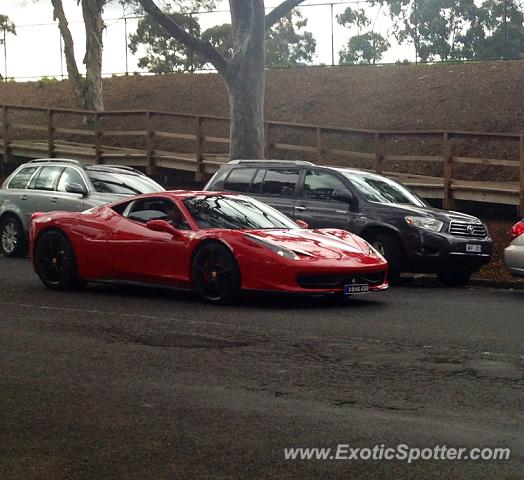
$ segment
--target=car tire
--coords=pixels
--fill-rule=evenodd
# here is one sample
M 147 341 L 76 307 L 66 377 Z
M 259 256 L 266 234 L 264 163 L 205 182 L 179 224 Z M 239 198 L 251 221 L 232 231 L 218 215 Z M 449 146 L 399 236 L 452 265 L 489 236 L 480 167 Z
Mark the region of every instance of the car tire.
M 367 241 L 380 253 L 385 257 L 388 262 L 388 282 L 392 285 L 398 285 L 400 282 L 400 277 L 402 269 L 402 260 L 403 254 L 402 247 L 399 240 L 394 235 L 384 232 L 379 232 L 371 234 L 367 237 Z
M 36 272 L 44 284 L 49 288 L 53 290 L 75 290 L 83 287 L 86 283 L 79 278 L 76 258 L 71 243 L 65 234 L 58 230 L 50 230 L 41 234 L 37 239 L 34 250 L 34 263 Z
M 240 297 L 241 283 L 241 278 L 239 266 L 232 252 L 224 245 L 217 242 L 207 243 L 198 250 L 193 259 L 192 268 L 192 279 L 194 289 L 201 298 L 208 303 L 219 304 L 227 304 L 234 303 Z
M 449 287 L 457 287 L 466 285 L 469 281 L 473 272 L 466 270 L 454 270 L 450 269 L 448 270 L 442 270 L 437 273 L 438 278 L 442 285 Z
M 27 243 L 26 234 L 20 221 L 15 215 L 7 215 L 0 222 L 0 250 L 1 254 L 7 257 L 24 257 L 27 253 Z

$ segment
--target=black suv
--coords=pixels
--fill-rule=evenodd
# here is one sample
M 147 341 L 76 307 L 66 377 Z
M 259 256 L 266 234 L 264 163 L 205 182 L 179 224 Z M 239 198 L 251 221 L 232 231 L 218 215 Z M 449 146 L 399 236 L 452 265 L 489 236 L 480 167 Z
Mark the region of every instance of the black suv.
M 389 279 L 392 284 L 398 282 L 401 272 L 435 272 L 443 284 L 453 286 L 467 283 L 471 275 L 490 260 L 492 249 L 492 242 L 485 225 L 475 217 L 461 213 L 433 208 L 402 185 L 388 178 L 364 171 L 339 167 L 318 166 L 310 162 L 266 160 L 234 160 L 223 166 L 206 185 L 205 190 L 243 192 L 276 208 L 295 220 L 304 220 L 311 228 L 325 228 L 332 227 L 348 230 L 363 237 L 385 256 L 389 264 Z

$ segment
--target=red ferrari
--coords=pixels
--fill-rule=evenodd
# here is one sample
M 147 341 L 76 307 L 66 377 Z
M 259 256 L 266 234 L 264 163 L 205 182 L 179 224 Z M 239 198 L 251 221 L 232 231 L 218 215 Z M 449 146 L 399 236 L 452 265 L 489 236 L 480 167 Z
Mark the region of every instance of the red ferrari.
M 33 213 L 30 234 L 30 248 L 34 269 L 46 286 L 57 291 L 82 287 L 87 281 L 119 281 L 161 285 L 194 290 L 206 301 L 225 304 L 235 299 L 242 290 L 253 290 L 315 294 L 341 293 L 347 295 L 387 289 L 387 261 L 363 239 L 346 231 L 335 229 L 309 230 L 305 224 L 297 224 L 273 208 L 246 196 L 213 192 L 171 191 L 138 196 L 78 213 L 71 212 Z

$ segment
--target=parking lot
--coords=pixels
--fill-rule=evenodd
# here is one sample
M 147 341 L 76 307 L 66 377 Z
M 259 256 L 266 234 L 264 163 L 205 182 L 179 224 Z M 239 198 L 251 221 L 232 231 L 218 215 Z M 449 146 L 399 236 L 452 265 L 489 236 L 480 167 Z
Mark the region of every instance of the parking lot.
M 62 293 L 47 291 L 32 271 L 28 259 L 0 259 L 0 479 L 131 479 L 328 478 L 521 479 L 524 468 L 524 330 L 521 325 L 524 291 L 477 288 L 450 289 L 431 285 L 406 286 L 346 300 L 252 296 L 238 305 L 223 307 L 205 305 L 186 292 L 91 284 L 82 292 Z M 509 461 L 417 461 L 409 465 L 399 461 L 284 460 L 284 447 L 335 447 L 340 444 L 362 447 L 405 444 L 414 447 L 506 447 L 512 449 Z

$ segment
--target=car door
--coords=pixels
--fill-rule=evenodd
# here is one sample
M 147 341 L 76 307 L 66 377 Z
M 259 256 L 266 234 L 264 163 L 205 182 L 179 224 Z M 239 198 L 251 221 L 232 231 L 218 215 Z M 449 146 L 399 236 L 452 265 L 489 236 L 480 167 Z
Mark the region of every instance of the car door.
M 259 168 L 249 188 L 248 194 L 253 197 L 269 205 L 293 219 L 295 204 L 295 195 L 300 173 L 300 169 L 295 167 L 275 167 L 273 168 Z
M 129 211 L 124 213 L 116 223 L 111 236 L 110 247 L 113 254 L 115 268 L 119 278 L 140 282 L 161 282 L 182 286 L 187 278 L 189 259 L 188 248 L 191 237 L 191 230 L 185 228 L 179 230 L 175 236 L 169 233 L 150 230 L 146 225 L 145 216 L 141 218 L 140 213 L 149 212 L 156 208 L 165 213 L 168 203 L 173 204 L 172 200 L 166 197 L 158 197 L 154 196 L 138 200 L 130 205 Z
M 84 187 L 85 191 L 87 192 L 86 182 L 85 181 L 79 170 L 74 167 L 66 167 L 62 172 L 58 181 L 55 194 L 50 197 L 50 201 L 52 205 L 52 210 L 73 211 L 82 211 L 86 209 L 85 204 L 84 197 L 82 194 L 66 192 L 66 188 L 68 184 L 78 184 Z
M 59 178 L 64 168 L 63 166 L 55 166 L 42 166 L 38 173 L 31 180 L 27 192 L 28 197 L 27 202 L 28 211 L 32 213 L 37 212 L 48 212 L 58 210 L 52 200 L 56 193 L 55 189 Z
M 295 219 L 307 222 L 311 228 L 338 228 L 346 230 L 351 230 L 352 223 L 355 213 L 356 206 L 346 201 L 341 201 L 333 199 L 333 192 L 336 190 L 344 191 L 348 189 L 345 181 L 335 173 L 312 169 L 306 169 L 301 180 L 299 192 L 295 206 Z
M 8 210 L 13 211 L 20 215 L 26 229 L 29 224 L 32 213 L 28 200 L 29 198 L 27 187 L 31 180 L 37 173 L 39 166 L 35 165 L 29 165 L 31 166 L 22 167 L 10 180 L 5 189 L 2 189 L 1 194 L 2 208 Z

